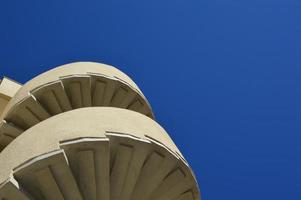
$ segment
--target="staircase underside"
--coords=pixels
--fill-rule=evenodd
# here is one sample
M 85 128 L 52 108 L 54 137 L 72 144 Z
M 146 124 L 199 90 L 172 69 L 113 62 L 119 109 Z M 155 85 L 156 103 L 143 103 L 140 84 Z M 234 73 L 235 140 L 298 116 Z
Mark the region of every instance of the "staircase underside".
M 24 132 L 4 149 L 0 155 L 0 199 L 11 200 L 30 200 L 34 199 L 57 200 L 151 200 L 199 200 L 199 192 L 195 178 L 189 166 L 166 132 L 153 120 L 139 113 L 123 109 L 104 107 L 96 108 L 82 108 L 59 114 L 37 124 Z
M 135 111 L 145 115 L 151 118 L 154 118 L 150 105 L 139 89 L 131 79 L 117 69 L 102 64 L 94 63 L 74 63 L 56 68 L 38 76 L 25 84 L 10 101 L 5 110 L 0 121 L 0 151 L 4 148 L 19 135 L 29 128 L 55 115 L 75 109 L 86 107 L 113 107 L 122 108 Z M 99 73 L 100 70 L 104 73 Z

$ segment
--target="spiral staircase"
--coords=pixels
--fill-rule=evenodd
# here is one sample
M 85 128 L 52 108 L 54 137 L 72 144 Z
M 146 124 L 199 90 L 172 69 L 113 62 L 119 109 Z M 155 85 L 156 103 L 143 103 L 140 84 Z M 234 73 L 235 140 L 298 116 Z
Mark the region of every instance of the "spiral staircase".
M 0 128 L 0 200 L 167 200 L 199 200 L 200 196 L 197 182 L 189 165 L 164 129 L 155 122 L 152 110 L 147 100 L 134 82 L 125 74 L 113 67 L 99 63 L 85 62 L 78 62 L 65 65 L 55 68 L 36 77 L 25 84 L 14 94 L 6 105 L 2 113 Z

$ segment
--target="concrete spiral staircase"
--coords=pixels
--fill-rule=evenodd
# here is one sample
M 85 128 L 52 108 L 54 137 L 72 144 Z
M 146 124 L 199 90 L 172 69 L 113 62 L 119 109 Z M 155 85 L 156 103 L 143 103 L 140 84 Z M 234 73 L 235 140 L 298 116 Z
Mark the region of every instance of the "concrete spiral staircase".
M 196 180 L 188 164 L 167 133 L 155 121 L 151 108 L 143 94 L 131 79 L 115 68 L 102 64 L 86 62 L 80 62 L 62 66 L 44 73 L 31 80 L 19 89 L 6 106 L 2 114 L 2 121 L 0 125 L 0 200 L 7 200 L 78 200 L 200 200 L 200 195 Z

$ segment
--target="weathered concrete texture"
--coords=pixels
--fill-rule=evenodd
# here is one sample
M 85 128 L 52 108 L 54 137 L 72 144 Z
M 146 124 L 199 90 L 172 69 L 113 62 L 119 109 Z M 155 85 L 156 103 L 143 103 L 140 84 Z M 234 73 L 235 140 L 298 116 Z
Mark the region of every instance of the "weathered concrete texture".
M 86 62 L 80 62 L 62 66 L 44 73 L 31 80 L 18 90 L 17 84 L 10 88 L 6 85 L 2 93 L 7 98 L 5 102 L 0 101 L 0 106 L 5 107 L 0 125 L 0 200 L 200 200 L 200 195 L 196 180 L 190 167 L 172 140 L 162 127 L 154 121 L 151 108 L 143 94 L 131 79 L 115 68 L 102 64 Z

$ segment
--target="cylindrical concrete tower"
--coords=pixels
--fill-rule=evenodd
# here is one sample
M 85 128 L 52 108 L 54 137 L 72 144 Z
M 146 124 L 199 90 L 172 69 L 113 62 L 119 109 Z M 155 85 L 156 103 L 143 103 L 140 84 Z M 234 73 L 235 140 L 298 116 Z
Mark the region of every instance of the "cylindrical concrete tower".
M 174 143 L 161 126 L 154 121 L 154 115 L 147 100 L 134 82 L 125 74 L 113 67 L 103 64 L 87 62 L 79 62 L 61 66 L 44 73 L 32 79 L 23 86 L 4 78 L 0 85 L 0 114 L 2 115 L 0 125 L 0 200 L 7 200 L 200 200 L 200 195 L 196 180 L 190 167 Z

